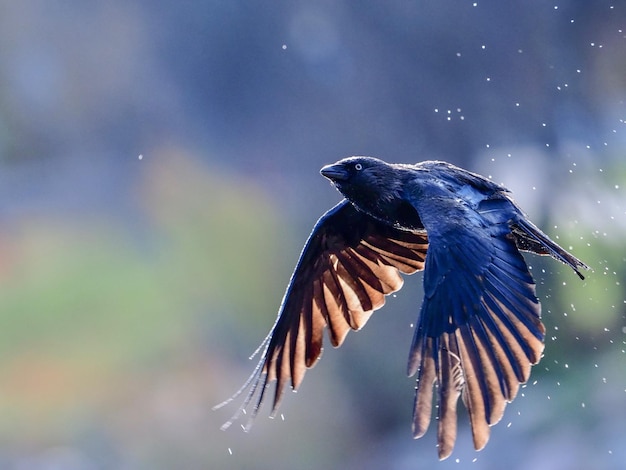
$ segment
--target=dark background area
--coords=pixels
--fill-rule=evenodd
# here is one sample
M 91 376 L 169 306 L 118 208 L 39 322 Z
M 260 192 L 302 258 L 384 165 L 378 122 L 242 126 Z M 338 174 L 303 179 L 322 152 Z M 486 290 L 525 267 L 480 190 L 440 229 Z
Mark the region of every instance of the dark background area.
M 620 469 L 626 461 L 626 266 L 626 3 L 615 1 L 318 1 L 40 1 L 0 2 L 0 469 L 341 468 Z M 327 344 L 322 362 L 308 373 L 299 393 L 287 395 L 277 420 L 262 410 L 251 432 L 218 429 L 236 407 L 210 411 L 241 385 L 255 364 L 247 359 L 270 328 L 299 251 L 316 219 L 341 198 L 318 173 L 320 166 L 359 153 L 405 163 L 443 159 L 506 184 L 536 224 L 592 267 L 584 283 L 556 261 L 529 256 L 548 331 L 545 355 L 481 452 L 473 452 L 467 417 L 461 412 L 458 443 L 452 458 L 437 464 L 435 427 L 422 439 L 413 441 L 410 429 L 414 380 L 405 377 L 405 363 L 421 299 L 421 275 L 417 275 L 336 352 Z

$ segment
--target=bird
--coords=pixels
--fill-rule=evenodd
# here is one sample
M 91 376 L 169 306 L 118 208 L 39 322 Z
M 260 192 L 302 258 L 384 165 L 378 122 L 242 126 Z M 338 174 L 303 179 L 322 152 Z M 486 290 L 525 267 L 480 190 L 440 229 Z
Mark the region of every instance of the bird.
M 250 414 L 244 429 L 249 430 L 263 403 L 271 383 L 275 382 L 270 416 L 276 415 L 286 388 L 299 389 L 306 371 L 316 365 L 322 353 L 325 330 L 332 346 L 340 347 L 349 331 L 362 329 L 374 311 L 385 305 L 385 297 L 403 287 L 403 276 L 423 271 L 423 298 L 408 357 L 407 374 L 416 377 L 412 424 L 413 438 L 420 438 L 427 432 L 432 416 L 436 413 L 438 458 L 443 460 L 452 454 L 457 434 L 457 404 L 460 398 L 468 413 L 474 448 L 479 451 L 488 443 L 490 427 L 502 419 L 506 405 L 514 399 L 521 384 L 528 381 L 532 366 L 539 362 L 544 349 L 545 327 L 541 320 L 541 307 L 529 268 L 521 252 L 547 255 L 571 267 L 582 281 L 587 265 L 554 242 L 528 219 L 507 188 L 489 179 L 443 161 L 425 161 L 415 164 L 390 164 L 374 157 L 354 156 L 323 167 L 320 171 L 344 197 L 317 221 L 301 253 L 282 300 L 275 323 L 254 355 L 261 355 L 252 375 L 233 396 L 215 407 L 220 408 L 245 394 L 242 404 L 221 429 L 226 429 L 243 414 Z

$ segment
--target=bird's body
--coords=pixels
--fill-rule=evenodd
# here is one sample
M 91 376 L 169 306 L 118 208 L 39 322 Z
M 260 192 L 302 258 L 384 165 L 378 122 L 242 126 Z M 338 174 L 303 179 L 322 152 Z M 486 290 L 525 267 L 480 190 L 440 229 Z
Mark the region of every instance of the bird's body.
M 391 164 L 369 157 L 350 157 L 320 170 L 346 198 L 320 218 L 305 245 L 282 302 L 276 322 L 263 344 L 263 352 L 256 370 L 237 395 L 248 389 L 248 394 L 236 417 L 258 396 L 251 417 L 255 417 L 269 382 L 277 380 L 272 411 L 278 408 L 286 383 L 297 389 L 307 368 L 312 367 L 321 354 L 323 331 L 327 326 L 332 346 L 339 346 L 350 329 L 361 329 L 373 311 L 385 304 L 384 296 L 401 288 L 403 275 L 424 269 L 424 297 L 408 360 L 408 375 L 418 374 L 413 421 L 414 437 L 421 437 L 430 425 L 434 385 L 436 392 L 439 458 L 450 456 L 456 437 L 456 404 L 461 397 L 468 410 L 476 449 L 482 449 L 489 438 L 489 427 L 501 419 L 506 403 L 514 399 L 520 384 L 528 380 L 531 365 L 540 361 L 545 330 L 540 318 L 540 304 L 535 295 L 535 285 L 520 250 L 554 257 L 572 267 L 582 279 L 579 269 L 588 267 L 551 240 L 532 224 L 510 196 L 507 189 L 483 177 L 443 162 L 428 161 L 413 165 Z

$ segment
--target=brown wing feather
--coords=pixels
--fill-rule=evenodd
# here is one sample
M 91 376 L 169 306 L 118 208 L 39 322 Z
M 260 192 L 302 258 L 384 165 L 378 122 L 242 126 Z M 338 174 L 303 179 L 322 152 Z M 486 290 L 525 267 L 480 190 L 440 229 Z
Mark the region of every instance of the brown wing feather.
M 425 272 L 425 298 L 416 330 L 409 360 L 408 371 L 410 375 L 418 372 L 413 425 L 414 437 L 421 437 L 427 430 L 431 417 L 434 383 L 438 408 L 438 450 L 440 459 L 448 457 L 453 449 L 456 436 L 457 402 L 460 397 L 468 411 L 475 448 L 480 451 L 489 440 L 490 428 L 502 418 L 506 405 L 515 397 L 520 385 L 528 380 L 532 365 L 538 362 L 544 347 L 543 340 L 545 330 L 540 317 L 540 305 L 535 295 L 535 286 L 524 260 L 504 228 L 494 236 L 482 236 L 479 231 L 458 230 L 451 239 L 456 239 L 458 243 L 443 243 L 434 236 L 430 240 L 428 267 Z
M 345 200 L 324 215 L 315 226 L 304 248 L 284 297 L 276 323 L 259 349 L 263 348 L 261 359 L 252 375 L 240 390 L 230 399 L 218 406 L 222 406 L 247 390 L 247 395 L 241 407 L 225 427 L 247 409 L 257 395 L 250 418 L 255 417 L 263 401 L 266 384 L 276 380 L 272 409 L 272 415 L 278 409 L 286 386 L 290 383 L 293 390 L 300 386 L 307 368 L 313 367 L 321 355 L 324 331 L 327 327 L 331 344 L 336 347 L 341 345 L 349 331 L 362 328 L 375 310 L 384 305 L 386 295 L 399 290 L 403 283 L 401 274 L 410 274 L 424 268 L 428 241 L 425 231 L 409 232 L 389 227 L 358 211 Z

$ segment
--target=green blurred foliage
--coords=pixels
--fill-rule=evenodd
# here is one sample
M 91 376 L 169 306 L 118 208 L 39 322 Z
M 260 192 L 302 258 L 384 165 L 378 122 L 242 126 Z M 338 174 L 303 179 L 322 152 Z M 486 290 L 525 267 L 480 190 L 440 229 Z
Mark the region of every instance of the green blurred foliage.
M 266 197 L 253 183 L 220 173 L 172 150 L 142 163 L 144 167 L 135 192 L 149 229 L 140 237 L 128 230 L 125 222 L 93 214 L 79 219 L 64 216 L 39 218 L 23 217 L 3 240 L 4 265 L 0 287 L 0 357 L 1 409 L 0 431 L 7 441 L 27 441 L 37 435 L 52 439 L 77 410 L 95 407 L 96 413 L 107 412 L 99 408 L 140 375 L 162 374 L 184 352 L 198 350 L 191 357 L 201 356 L 212 331 L 220 332 L 220 325 L 234 320 L 223 312 L 256 324 L 250 312 L 267 312 L 275 308 L 273 272 L 280 241 L 272 237 L 278 220 Z

